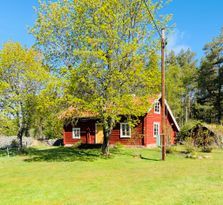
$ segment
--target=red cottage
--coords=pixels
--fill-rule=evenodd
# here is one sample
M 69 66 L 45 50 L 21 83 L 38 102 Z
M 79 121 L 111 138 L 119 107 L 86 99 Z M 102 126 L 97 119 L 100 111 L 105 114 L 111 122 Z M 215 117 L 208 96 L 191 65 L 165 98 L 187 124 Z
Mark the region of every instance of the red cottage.
M 149 109 L 145 116 L 140 117 L 139 123 L 132 129 L 127 122 L 123 119 L 120 123 L 117 123 L 111 134 L 110 139 L 110 144 L 120 143 L 126 145 L 132 145 L 155 146 L 160 146 L 161 140 L 160 141 L 161 125 L 161 99 L 160 97 L 157 99 L 149 100 L 152 101 L 152 105 Z M 102 125 L 98 119 L 91 113 L 87 112 L 81 114 L 78 118 L 77 122 L 73 127 L 71 123 L 64 125 L 64 131 L 63 135 L 64 141 L 65 146 L 69 146 L 76 143 L 80 141 L 85 144 L 102 144 L 103 140 L 103 129 Z M 166 109 L 166 128 L 167 138 L 169 143 L 173 144 L 177 133 L 180 129 L 167 102 L 165 103 Z

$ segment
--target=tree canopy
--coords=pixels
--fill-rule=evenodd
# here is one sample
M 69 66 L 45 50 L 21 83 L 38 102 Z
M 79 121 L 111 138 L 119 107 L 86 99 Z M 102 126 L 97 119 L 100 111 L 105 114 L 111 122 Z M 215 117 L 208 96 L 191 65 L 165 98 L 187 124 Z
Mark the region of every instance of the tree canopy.
M 204 46 L 205 56 L 202 60 L 200 70 L 199 68 L 198 84 L 197 103 L 195 109 L 196 117 L 208 122 L 215 122 L 220 123 L 222 119 L 223 105 L 223 30 L 222 28 L 220 35 L 214 38 L 212 42 L 208 43 Z
M 22 138 L 23 134 L 27 132 L 30 128 L 32 123 L 32 115 L 35 109 L 36 103 L 36 98 L 39 93 L 44 86 L 48 78 L 48 73 L 44 66 L 42 66 L 42 55 L 34 49 L 28 49 L 24 48 L 18 43 L 9 42 L 4 44 L 3 48 L 0 52 L 0 81 L 1 89 L 0 102 L 1 102 L 0 106 L 1 114 L 6 118 L 16 121 L 17 134 L 20 139 L 20 144 L 22 147 Z
M 120 119 L 120 115 L 123 114 L 130 116 L 139 116 L 146 112 L 146 106 L 148 109 L 148 97 L 155 93 L 159 92 L 160 84 L 158 66 L 158 62 L 155 58 L 155 54 L 159 45 L 155 36 L 155 32 L 152 28 L 151 20 L 148 15 L 143 1 L 135 0 L 131 1 L 127 0 L 112 0 L 104 1 L 100 0 L 94 1 L 85 0 L 81 1 L 73 1 L 61 0 L 61 1 L 50 3 L 42 3 L 37 11 L 38 17 L 35 25 L 32 29 L 32 32 L 36 38 L 38 47 L 45 53 L 49 62 L 61 71 L 65 65 L 68 83 L 65 94 L 70 101 L 70 105 L 77 106 L 99 113 L 100 119 L 103 123 L 104 131 L 104 139 L 103 152 L 108 153 L 109 135 L 115 124 Z M 158 10 L 164 5 L 147 1 L 152 11 Z M 157 22 L 160 26 L 166 24 L 171 16 L 162 16 Z M 137 106 L 136 101 L 142 105 Z

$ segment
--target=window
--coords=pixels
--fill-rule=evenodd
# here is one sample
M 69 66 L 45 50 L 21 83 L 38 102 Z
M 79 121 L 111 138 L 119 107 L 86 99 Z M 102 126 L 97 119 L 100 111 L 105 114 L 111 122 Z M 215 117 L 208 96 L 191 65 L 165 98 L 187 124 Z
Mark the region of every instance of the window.
M 160 105 L 159 101 L 156 101 L 154 105 L 154 112 L 158 114 L 160 114 Z
M 120 123 L 120 137 L 123 138 L 130 138 L 131 136 L 131 129 L 128 123 Z
M 80 128 L 73 128 L 72 131 L 72 138 L 75 139 L 80 139 Z
M 156 137 L 160 135 L 160 124 L 155 122 L 154 121 L 153 128 L 153 136 Z

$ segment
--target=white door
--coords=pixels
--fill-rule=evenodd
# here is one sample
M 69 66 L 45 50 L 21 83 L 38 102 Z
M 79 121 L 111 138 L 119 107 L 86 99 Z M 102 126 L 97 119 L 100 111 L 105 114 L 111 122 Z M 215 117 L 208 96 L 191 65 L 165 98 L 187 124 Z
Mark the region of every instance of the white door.
M 154 122 L 153 127 L 153 134 L 156 139 L 156 145 L 159 146 L 161 145 L 160 132 L 160 123 L 158 122 Z

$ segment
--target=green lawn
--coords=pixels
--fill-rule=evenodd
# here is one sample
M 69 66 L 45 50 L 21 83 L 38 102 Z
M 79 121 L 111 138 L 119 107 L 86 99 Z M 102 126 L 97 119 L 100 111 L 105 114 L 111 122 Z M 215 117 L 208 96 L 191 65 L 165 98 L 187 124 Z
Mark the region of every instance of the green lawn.
M 198 204 L 223 205 L 223 151 L 217 150 L 210 154 L 210 158 L 204 159 L 187 159 L 181 153 L 168 155 L 165 162 L 159 160 L 161 152 L 157 149 L 138 149 L 144 158 L 136 158 L 132 157 L 133 149 L 123 149 L 120 151 L 112 150 L 112 156 L 108 159 L 100 157 L 100 150 L 80 150 L 72 148 L 64 148 L 52 148 L 32 149 L 28 155 L 10 157 L 4 156 L 0 157 L 0 203 L 5 205 L 46 204 L 92 204 L 103 205 L 110 204 L 114 205 L 118 204 L 123 205 L 139 204 L 154 205 L 158 204 L 171 205 L 177 204 L 182 205 L 191 204 L 200 205 Z

